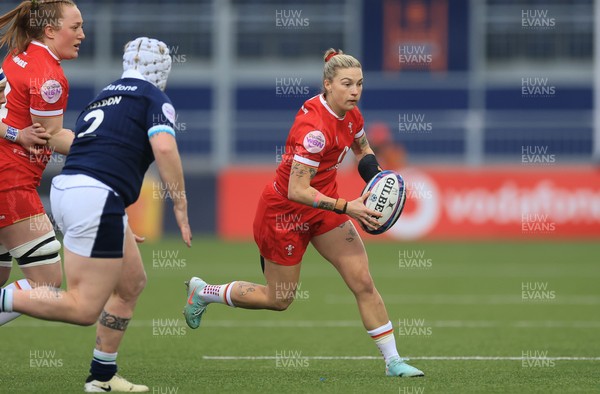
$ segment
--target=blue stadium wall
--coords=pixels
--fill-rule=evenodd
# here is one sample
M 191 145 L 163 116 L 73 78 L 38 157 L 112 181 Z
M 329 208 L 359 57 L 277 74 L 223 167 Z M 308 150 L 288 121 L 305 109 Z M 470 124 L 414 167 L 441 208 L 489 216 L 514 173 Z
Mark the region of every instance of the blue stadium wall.
M 468 106 L 468 88 L 444 86 L 444 78 L 432 78 L 426 89 L 401 89 L 400 85 L 414 74 L 401 72 L 390 78 L 386 87 L 370 87 L 368 83 L 369 77 L 388 78 L 381 73 L 384 54 L 383 45 L 372 45 L 382 42 L 383 32 L 382 28 L 383 0 L 370 0 L 364 2 L 362 13 L 363 17 L 363 55 L 361 60 L 365 72 L 366 86 L 360 106 L 368 126 L 370 121 L 386 121 L 392 129 L 397 128 L 398 112 L 406 111 L 466 110 Z M 266 128 L 238 116 L 234 122 L 234 155 L 274 155 L 275 147 L 283 145 L 290 125 L 297 110 L 309 96 L 282 99 L 274 93 L 274 83 L 267 83 L 262 87 L 238 87 L 235 91 L 235 109 L 261 120 L 260 111 L 278 111 L 279 122 L 275 127 Z M 593 107 L 593 89 L 573 86 L 561 86 L 554 98 L 547 100 L 534 100 L 522 97 L 520 89 L 512 87 L 490 88 L 485 90 L 486 110 L 526 110 L 533 114 L 536 110 L 572 110 L 591 111 Z M 200 234 L 214 234 L 216 227 L 216 194 L 217 174 L 206 174 L 201 175 L 189 175 L 186 180 L 190 204 L 190 217 L 194 232 Z M 447 66 L 449 71 L 468 71 L 469 60 L 468 45 L 468 21 L 469 9 L 467 0 L 448 0 L 448 57 Z M 210 112 L 213 106 L 213 97 L 211 86 L 169 86 L 168 93 L 178 111 L 200 110 Z M 211 151 L 210 118 L 203 124 L 186 123 L 188 130 L 177 137 L 182 154 L 207 154 Z M 424 140 L 413 140 L 405 144 L 411 158 L 429 154 L 449 154 L 460 155 L 464 152 L 465 146 L 463 137 L 449 143 Z M 553 153 L 589 154 L 592 144 L 592 128 L 585 125 L 559 131 L 567 136 L 578 136 L 574 144 L 550 142 L 546 143 Z M 510 147 L 510 143 L 496 137 L 506 131 L 485 124 L 485 154 L 491 154 L 518 150 L 524 140 L 517 141 L 519 146 Z M 92 86 L 72 84 L 68 111 L 73 115 L 95 96 Z M 437 126 L 440 132 L 450 135 L 464 135 L 464 128 L 442 124 Z M 165 231 L 178 232 L 168 207 L 165 211 Z M 382 119 L 370 115 L 374 112 L 387 114 Z M 516 133 L 528 133 L 528 129 L 524 126 L 522 130 L 510 130 Z M 320 87 L 311 87 L 311 94 L 317 94 Z M 47 189 L 48 182 L 45 178 L 42 190 Z M 537 135 L 536 144 L 545 144 Z M 399 133 L 394 133 L 394 138 L 400 139 Z

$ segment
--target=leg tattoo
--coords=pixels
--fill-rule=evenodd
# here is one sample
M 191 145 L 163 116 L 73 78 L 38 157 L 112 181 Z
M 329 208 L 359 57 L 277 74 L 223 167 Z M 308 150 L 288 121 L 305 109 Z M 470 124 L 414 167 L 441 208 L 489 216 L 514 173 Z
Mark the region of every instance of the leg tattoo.
M 244 282 L 239 282 L 240 286 L 239 287 L 239 294 L 241 297 L 245 296 L 249 293 L 251 293 L 255 292 L 258 285 L 252 283 Z
M 121 331 L 125 331 L 131 319 L 132 318 L 124 318 L 113 315 L 103 310 L 99 319 L 99 323 L 104 326 L 112 329 Z
M 354 227 L 350 226 L 348 233 L 345 239 L 349 242 L 353 242 L 356 238 L 358 235 L 358 234 Z

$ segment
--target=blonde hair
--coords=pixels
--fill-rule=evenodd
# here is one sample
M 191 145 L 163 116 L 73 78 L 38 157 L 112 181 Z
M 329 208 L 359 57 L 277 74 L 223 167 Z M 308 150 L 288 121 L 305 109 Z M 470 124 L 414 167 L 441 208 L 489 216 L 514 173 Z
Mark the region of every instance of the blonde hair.
M 33 40 L 42 40 L 45 27 L 49 25 L 56 29 L 60 28 L 58 20 L 63 18 L 63 5 L 67 5 L 76 6 L 72 0 L 35 0 L 31 1 L 23 1 L 14 9 L 5 14 L 0 16 L 0 30 L 7 29 L 0 37 L 0 47 L 8 46 L 7 56 L 24 52 L 29 44 Z
M 332 81 L 336 75 L 337 69 L 342 68 L 362 68 L 361 64 L 357 59 L 350 55 L 344 54 L 343 50 L 336 50 L 330 47 L 325 53 L 323 58 L 325 62 L 323 72 L 323 81 L 326 80 Z

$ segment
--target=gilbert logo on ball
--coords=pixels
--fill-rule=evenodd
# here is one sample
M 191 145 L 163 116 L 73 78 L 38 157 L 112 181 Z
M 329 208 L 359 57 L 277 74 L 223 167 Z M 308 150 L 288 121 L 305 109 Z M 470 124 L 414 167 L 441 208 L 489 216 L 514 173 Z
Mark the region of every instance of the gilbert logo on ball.
M 391 228 L 396 222 L 400 216 L 404 207 L 406 199 L 406 192 L 404 180 L 401 175 L 393 171 L 387 170 L 379 173 L 372 178 L 367 184 L 361 194 L 362 195 L 370 191 L 372 193 L 365 202 L 366 207 L 382 214 L 382 217 L 377 219 L 381 226 L 375 230 L 371 230 L 367 228 L 361 223 L 361 227 L 369 234 L 380 234 Z

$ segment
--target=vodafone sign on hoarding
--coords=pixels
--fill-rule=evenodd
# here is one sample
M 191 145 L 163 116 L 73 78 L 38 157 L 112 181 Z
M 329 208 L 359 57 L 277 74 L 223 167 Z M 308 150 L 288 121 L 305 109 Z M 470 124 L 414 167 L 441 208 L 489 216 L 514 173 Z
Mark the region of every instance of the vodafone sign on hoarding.
M 404 177 L 409 188 L 407 206 L 397 225 L 388 232 L 391 237 L 399 239 L 434 238 L 517 238 L 533 236 L 566 238 L 581 237 L 600 237 L 600 171 L 589 168 L 561 169 L 514 169 L 500 168 L 475 170 L 459 169 L 447 170 L 443 169 L 409 170 L 404 171 Z
M 400 171 L 407 185 L 407 202 L 402 215 L 394 227 L 382 235 L 372 236 L 363 232 L 364 239 L 375 240 L 451 239 L 520 239 L 543 238 L 571 239 L 576 238 L 600 238 L 600 170 L 589 167 L 563 167 L 553 166 L 537 168 L 512 168 L 508 167 L 469 169 L 460 167 L 452 168 L 431 168 L 407 169 Z M 219 176 L 219 235 L 229 239 L 251 239 L 254 210 L 264 186 L 273 180 L 274 173 L 273 169 L 228 169 Z M 349 199 L 356 198 L 365 185 L 354 169 L 338 173 L 339 196 Z M 240 204 L 241 197 L 245 203 Z

